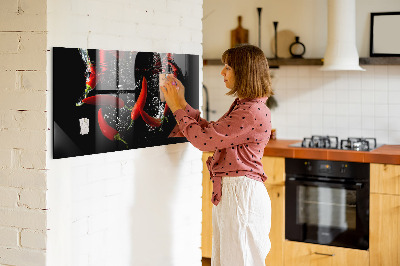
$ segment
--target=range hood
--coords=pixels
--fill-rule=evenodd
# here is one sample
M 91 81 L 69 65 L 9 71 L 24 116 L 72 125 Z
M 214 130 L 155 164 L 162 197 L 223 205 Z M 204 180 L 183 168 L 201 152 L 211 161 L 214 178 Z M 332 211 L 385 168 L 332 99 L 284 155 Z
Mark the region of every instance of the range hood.
M 356 5 L 355 0 L 328 0 L 328 42 L 324 57 L 323 65 L 319 70 L 328 71 L 353 70 L 360 71 L 366 71 L 359 66 L 359 57 L 356 46 L 356 23 L 355 19 L 356 11 Z

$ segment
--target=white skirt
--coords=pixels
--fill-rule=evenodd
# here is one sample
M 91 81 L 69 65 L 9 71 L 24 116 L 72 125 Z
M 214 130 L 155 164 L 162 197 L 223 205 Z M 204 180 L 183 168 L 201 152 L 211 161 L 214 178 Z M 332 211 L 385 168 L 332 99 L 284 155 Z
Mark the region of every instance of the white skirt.
M 221 200 L 217 206 L 213 205 L 212 218 L 213 227 L 212 248 L 212 266 L 260 266 L 265 265 L 265 259 L 271 247 L 269 235 L 271 224 L 271 202 L 267 191 L 263 183 L 243 176 L 237 177 L 222 177 L 222 195 Z

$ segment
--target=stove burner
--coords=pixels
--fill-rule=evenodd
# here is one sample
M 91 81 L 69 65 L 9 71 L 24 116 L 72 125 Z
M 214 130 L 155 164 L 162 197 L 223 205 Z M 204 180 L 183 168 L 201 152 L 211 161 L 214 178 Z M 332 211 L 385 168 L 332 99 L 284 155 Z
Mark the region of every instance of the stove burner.
M 314 135 L 310 138 L 304 138 L 302 142 L 300 142 L 290 145 L 294 147 L 315 148 L 336 149 L 348 150 L 361 151 L 370 151 L 378 147 L 376 140 L 376 138 L 368 138 L 354 137 L 350 137 L 346 139 L 342 139 L 340 142 L 340 147 L 339 144 L 338 137 L 334 136 L 322 136 Z
M 341 149 L 349 150 L 364 151 L 368 151 L 372 149 L 375 149 L 377 146 L 376 138 L 347 138 L 349 139 L 345 139 L 341 140 Z
M 320 136 L 314 135 L 310 138 L 304 138 L 302 142 L 301 147 L 316 148 L 325 148 L 338 149 L 338 137 L 334 136 Z

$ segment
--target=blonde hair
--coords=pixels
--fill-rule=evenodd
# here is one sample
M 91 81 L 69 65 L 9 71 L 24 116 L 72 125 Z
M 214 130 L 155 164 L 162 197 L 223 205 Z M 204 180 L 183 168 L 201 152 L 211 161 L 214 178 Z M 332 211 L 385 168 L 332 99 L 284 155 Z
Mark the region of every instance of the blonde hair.
M 255 46 L 251 45 L 241 45 L 230 49 L 229 49 L 224 52 L 221 59 L 223 63 L 228 65 L 233 69 L 235 77 L 235 83 L 233 88 L 226 94 L 229 95 L 233 95 L 240 98 L 250 98 L 252 99 L 262 97 L 268 97 L 274 94 L 271 87 L 271 80 L 269 70 L 268 62 L 262 50 Z

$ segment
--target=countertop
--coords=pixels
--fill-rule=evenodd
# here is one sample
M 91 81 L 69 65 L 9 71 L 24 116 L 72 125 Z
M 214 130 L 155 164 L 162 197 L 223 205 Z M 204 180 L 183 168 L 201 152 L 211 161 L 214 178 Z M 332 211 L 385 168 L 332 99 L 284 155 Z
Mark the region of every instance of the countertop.
M 295 147 L 291 147 L 288 145 L 302 141 L 300 140 L 270 140 L 264 151 L 264 156 L 271 156 L 291 158 L 326 160 L 373 163 L 394 164 L 400 165 L 400 145 L 383 145 L 371 151 L 366 152 L 366 151 L 339 150 L 331 149 L 307 148 Z

